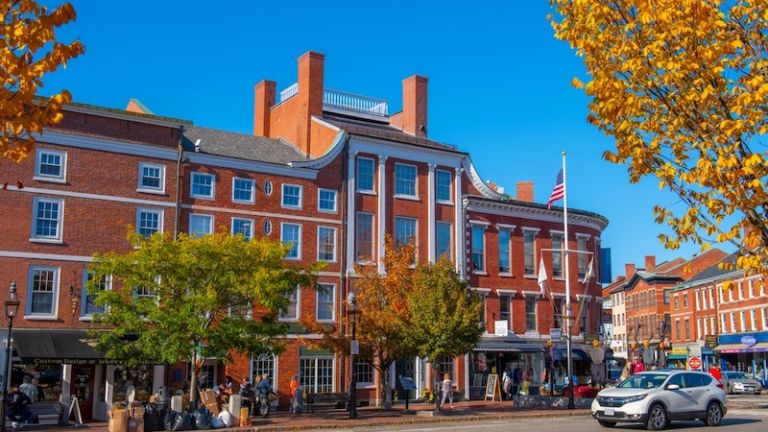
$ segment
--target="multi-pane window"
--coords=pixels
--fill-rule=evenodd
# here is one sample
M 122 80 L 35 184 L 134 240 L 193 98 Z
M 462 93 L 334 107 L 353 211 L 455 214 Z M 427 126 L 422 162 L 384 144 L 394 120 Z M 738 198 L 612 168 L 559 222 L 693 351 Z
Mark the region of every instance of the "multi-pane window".
M 577 241 L 577 250 L 581 253 L 577 253 L 578 276 L 581 280 L 586 275 L 587 269 L 587 254 L 582 252 L 587 252 L 587 237 L 583 235 L 578 235 L 578 233 L 576 237 Z
M 507 325 L 510 330 L 512 328 L 511 323 L 512 325 L 511 316 L 511 296 L 508 294 L 501 294 L 499 297 L 500 306 L 499 315 L 499 319 L 503 321 L 505 320 L 509 323 Z
M 245 240 L 250 240 L 253 238 L 254 222 L 252 219 L 240 218 L 232 218 L 232 235 L 242 235 Z
M 416 241 L 416 219 L 400 217 L 395 217 L 395 234 L 394 238 L 396 247 L 400 247 L 409 243 Z
M 318 189 L 318 210 L 325 212 L 337 212 L 337 191 L 328 189 Z
M 266 374 L 267 374 L 270 387 L 275 391 L 278 389 L 275 386 L 275 373 L 276 369 L 275 367 L 276 359 L 273 353 L 263 353 L 256 356 L 251 356 L 251 382 L 256 382 L 256 378 L 261 379 Z
M 684 322 L 684 332 L 685 338 L 686 340 L 690 339 L 690 323 L 689 319 L 685 319 Z
M 586 304 L 586 300 L 582 300 L 581 307 L 580 326 L 581 332 L 584 333 L 588 332 L 588 313 L 589 309 Z M 655 316 L 653 316 L 654 323 L 652 327 L 655 327 Z
M 301 224 L 281 223 L 281 241 L 285 244 L 290 245 L 290 249 L 284 258 L 288 259 L 301 259 Z
M 552 250 L 552 269 L 553 277 L 563 277 L 563 255 L 562 251 L 563 245 L 563 233 L 558 233 L 552 232 L 551 234 Z
M 271 181 L 265 181 L 263 188 L 264 193 L 266 196 L 270 196 L 272 193 L 273 189 L 273 185 Z
M 681 338 L 681 327 L 680 322 L 681 321 L 677 320 L 675 322 L 675 338 L 678 340 L 682 339 Z
M 456 381 L 456 377 L 454 375 L 454 365 L 453 358 L 445 357 L 438 362 L 438 377 L 443 377 L 446 373 L 451 377 L 452 381 Z
M 688 295 L 689 294 L 685 293 L 683 295 L 683 307 L 686 308 L 688 307 Z
M 161 232 L 162 226 L 163 212 L 162 210 L 146 209 L 140 209 L 137 210 L 137 224 L 136 222 L 137 232 L 144 237 L 148 237 L 158 232 Z
M 285 208 L 302 208 L 302 186 L 296 185 L 286 184 L 282 184 L 282 206 Z
M 94 314 L 103 312 L 104 308 L 96 305 L 95 301 L 97 294 L 95 293 L 89 292 L 89 289 L 83 289 L 83 306 L 81 311 L 82 317 L 89 317 Z M 100 292 L 111 289 L 111 277 L 107 276 L 101 276 L 98 280 L 94 280 L 94 273 L 86 271 L 86 287 L 90 288 L 92 287 L 96 292 Z
M 440 170 L 436 170 L 436 197 L 438 201 L 445 202 L 451 202 L 451 190 L 452 176 L 449 171 Z
M 245 203 L 252 203 L 255 201 L 254 197 L 255 185 L 255 181 L 252 179 L 234 177 L 233 179 L 232 194 L 232 199 L 234 202 Z
M 333 391 L 333 357 L 301 357 L 299 367 L 299 379 L 300 383 L 307 393 L 329 393 Z
M 481 272 L 485 271 L 484 248 L 484 241 L 485 227 L 481 225 L 473 225 L 472 230 L 471 253 L 473 270 L 476 271 Z
M 333 284 L 320 283 L 317 285 L 317 289 L 316 308 L 317 306 L 316 316 L 318 321 L 333 321 L 335 314 L 335 290 L 336 286 Z
M 411 196 L 416 197 L 416 187 L 417 169 L 415 165 L 395 164 L 395 195 Z
M 154 294 L 153 290 L 149 287 L 144 285 L 138 285 L 133 290 L 133 297 L 136 298 L 154 299 Z
M 436 253 L 438 258 L 445 256 L 449 261 L 452 257 L 451 252 L 452 224 L 449 222 L 438 221 L 436 225 L 436 239 L 437 243 L 436 248 Z
M 374 188 L 374 160 L 369 158 L 357 157 L 357 190 L 360 191 L 373 192 Z
M 336 235 L 337 231 L 336 228 L 326 227 L 318 227 L 317 250 L 317 257 L 318 261 L 323 261 L 332 262 L 336 261 Z
M 59 269 L 51 267 L 32 267 L 30 270 L 29 295 L 27 311 L 28 315 L 47 316 L 56 316 L 56 303 L 59 280 Z
M 535 261 L 534 241 L 536 235 L 536 231 L 532 230 L 523 230 L 524 248 L 524 274 L 527 276 L 532 276 L 536 274 Z
M 139 181 L 138 188 L 140 191 L 157 192 L 163 192 L 165 188 L 165 180 L 164 176 L 165 172 L 165 166 L 163 165 L 150 164 L 146 163 L 139 163 Z
M 511 273 L 510 244 L 510 234 L 511 232 L 509 228 L 499 228 L 498 234 L 499 248 L 498 246 L 499 254 L 499 273 L 506 274 Z
M 190 214 L 189 232 L 190 236 L 194 237 L 198 237 L 209 234 L 212 234 L 213 230 L 213 216 L 209 215 L 195 214 Z
M 32 238 L 36 239 L 51 240 L 61 240 L 62 238 L 63 200 L 59 199 L 41 198 L 35 198 L 33 203 L 34 213 Z
M 60 182 L 65 180 L 66 164 L 66 153 L 59 151 L 47 149 L 38 149 L 36 157 L 35 178 L 39 180 L 57 181 Z
M 525 296 L 525 313 L 526 331 L 533 332 L 537 331 L 536 314 L 536 297 L 532 296 Z
M 212 174 L 196 172 L 193 172 L 191 176 L 191 196 L 195 198 L 207 198 L 211 199 L 214 198 L 215 190 L 215 176 Z
M 358 385 L 362 386 L 367 385 L 371 385 L 373 382 L 373 369 L 368 361 L 360 360 L 356 358 L 354 364 L 353 372 L 355 375 L 355 379 Z
M 355 236 L 355 257 L 357 261 L 370 260 L 373 256 L 373 215 L 371 214 L 358 212 L 356 217 Z
M 280 318 L 284 320 L 298 320 L 299 308 L 299 287 L 295 287 L 289 294 L 285 295 L 288 300 L 287 306 L 280 312 Z

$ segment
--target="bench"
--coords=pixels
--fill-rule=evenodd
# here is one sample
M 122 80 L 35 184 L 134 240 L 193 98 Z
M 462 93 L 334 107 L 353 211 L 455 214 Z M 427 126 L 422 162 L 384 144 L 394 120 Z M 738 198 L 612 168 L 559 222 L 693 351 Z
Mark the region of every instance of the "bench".
M 305 406 L 306 412 L 315 412 L 315 410 L 330 409 L 346 409 L 347 403 L 347 393 L 311 393 L 307 395 Z

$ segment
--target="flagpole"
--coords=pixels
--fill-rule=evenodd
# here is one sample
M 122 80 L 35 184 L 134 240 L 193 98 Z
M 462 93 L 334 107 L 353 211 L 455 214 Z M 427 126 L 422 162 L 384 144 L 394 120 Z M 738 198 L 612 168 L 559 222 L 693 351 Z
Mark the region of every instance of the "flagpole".
M 567 369 L 569 388 L 568 409 L 575 409 L 574 396 L 574 387 L 572 365 L 571 326 L 572 313 L 571 308 L 569 258 L 568 214 L 567 197 L 566 157 L 566 152 L 562 151 L 562 158 L 563 186 L 563 214 L 565 246 L 564 254 L 565 260 L 565 288 L 567 317 L 566 322 L 566 328 L 567 336 L 566 341 Z

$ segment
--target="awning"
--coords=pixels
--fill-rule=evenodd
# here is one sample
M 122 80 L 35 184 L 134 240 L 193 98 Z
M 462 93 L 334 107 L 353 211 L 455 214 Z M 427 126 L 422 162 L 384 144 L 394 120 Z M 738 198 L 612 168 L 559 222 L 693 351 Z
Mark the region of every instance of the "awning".
M 480 342 L 474 347 L 473 351 L 478 352 L 543 352 L 542 347 L 537 344 L 514 343 L 500 342 Z
M 723 344 L 716 346 L 714 350 L 723 353 L 736 353 L 741 352 L 750 347 L 749 346 L 741 343 L 735 344 Z
M 768 352 L 768 342 L 759 342 L 749 347 L 746 351 L 749 352 Z
M 572 358 L 576 360 L 586 360 L 590 359 L 589 355 L 581 349 L 577 348 L 572 348 L 571 350 Z M 558 348 L 554 350 L 554 360 L 561 360 L 567 357 L 567 348 Z
M 667 361 L 668 360 L 686 360 L 687 358 L 687 354 L 670 354 L 666 356 Z
M 105 363 L 104 355 L 95 349 L 95 341 L 85 331 L 69 330 L 37 330 L 19 329 L 14 331 L 13 336 L 14 345 L 18 355 L 24 363 L 33 363 L 37 364 L 54 363 L 79 364 L 94 364 Z M 115 363 L 114 360 L 107 363 Z

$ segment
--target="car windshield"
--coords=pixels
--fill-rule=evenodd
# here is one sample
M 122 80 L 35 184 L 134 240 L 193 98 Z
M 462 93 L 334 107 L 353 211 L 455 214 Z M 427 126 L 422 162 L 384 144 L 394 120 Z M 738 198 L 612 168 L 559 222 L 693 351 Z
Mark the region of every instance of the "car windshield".
M 745 374 L 742 372 L 726 372 L 727 377 L 731 379 L 745 379 Z
M 661 374 L 645 373 L 631 376 L 619 383 L 617 387 L 622 388 L 635 388 L 648 389 L 660 387 L 668 377 L 668 374 Z

